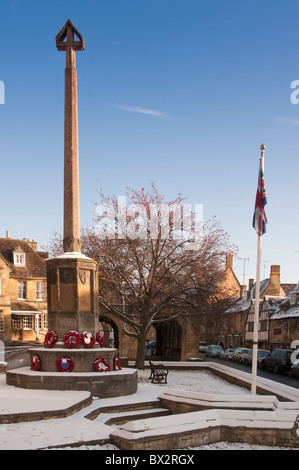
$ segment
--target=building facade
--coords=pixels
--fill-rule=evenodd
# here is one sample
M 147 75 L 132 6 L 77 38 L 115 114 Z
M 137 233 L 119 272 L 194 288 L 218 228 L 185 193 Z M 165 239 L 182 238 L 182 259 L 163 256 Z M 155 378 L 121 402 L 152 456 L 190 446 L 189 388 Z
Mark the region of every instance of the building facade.
M 27 342 L 35 341 L 42 342 L 47 331 L 47 309 L 46 286 L 46 265 L 45 260 L 47 256 L 46 252 L 38 251 L 35 240 L 22 239 L 22 240 L 10 238 L 8 232 L 5 238 L 0 238 L 0 340 L 7 344 L 12 344 L 18 341 Z
M 223 340 L 224 346 L 228 348 L 245 347 L 252 348 L 253 340 L 254 315 L 255 309 L 255 296 L 256 286 L 253 279 L 250 279 L 248 289 L 243 296 L 235 298 L 230 308 L 224 312 L 222 323 Z M 260 349 L 269 349 L 271 332 L 270 325 L 270 319 L 273 312 L 273 302 L 285 299 L 287 295 L 294 285 L 285 284 L 281 284 L 280 279 L 280 265 L 272 265 L 270 271 L 270 277 L 260 282 L 260 292 L 258 340 Z
M 147 334 L 147 343 L 152 346 L 148 351 L 149 355 L 154 353 L 156 358 L 171 360 L 182 361 L 198 356 L 199 341 L 203 341 L 211 343 L 217 342 L 221 340 L 220 324 L 219 322 L 220 312 L 216 312 L 215 304 L 221 305 L 221 301 L 225 302 L 227 298 L 233 298 L 240 295 L 242 288 L 233 270 L 233 256 L 226 256 L 226 262 L 223 275 L 221 281 L 215 286 L 213 298 L 218 300 L 214 303 L 211 297 L 210 307 L 207 311 L 197 316 L 179 316 L 174 319 L 167 321 L 163 320 L 152 325 Z M 114 346 L 118 349 L 121 357 L 126 357 L 130 360 L 136 359 L 137 349 L 137 342 L 135 338 L 125 333 L 124 323 L 106 311 L 102 311 L 99 316 L 99 328 L 107 340 L 104 346 L 108 346 L 108 341 L 113 342 Z

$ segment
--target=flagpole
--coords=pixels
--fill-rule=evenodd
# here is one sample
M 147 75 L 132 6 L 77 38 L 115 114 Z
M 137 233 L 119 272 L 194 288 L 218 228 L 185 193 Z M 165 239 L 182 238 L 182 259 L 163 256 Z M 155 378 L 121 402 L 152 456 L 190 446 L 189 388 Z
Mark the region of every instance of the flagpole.
M 254 395 L 256 394 L 257 362 L 258 338 L 259 311 L 260 284 L 260 272 L 261 258 L 262 238 L 262 234 L 258 234 L 257 251 L 256 279 L 255 298 L 254 328 L 253 333 L 253 343 L 252 366 L 252 373 L 251 394 Z M 264 152 L 265 146 L 263 143 L 260 148 L 261 150 L 261 168 L 265 167 L 263 163 L 264 157 Z

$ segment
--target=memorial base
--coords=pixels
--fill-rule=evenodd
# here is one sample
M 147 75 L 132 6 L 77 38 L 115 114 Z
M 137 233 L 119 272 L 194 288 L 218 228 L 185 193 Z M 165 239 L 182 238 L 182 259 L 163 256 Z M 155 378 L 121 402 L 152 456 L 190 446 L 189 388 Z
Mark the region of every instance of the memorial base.
M 136 393 L 138 380 L 137 370 L 128 368 L 121 368 L 120 364 L 117 360 L 117 349 L 109 348 L 94 347 L 90 349 L 79 347 L 71 349 L 67 348 L 59 341 L 57 347 L 49 348 L 44 347 L 32 348 L 28 350 L 31 367 L 20 368 L 8 371 L 6 374 L 6 381 L 7 385 L 28 389 L 89 391 L 94 397 L 105 398 L 115 397 L 132 394 Z M 71 370 L 68 369 L 71 363 Z
M 80 391 L 89 391 L 95 397 L 104 398 L 108 398 L 128 395 L 136 393 L 137 389 L 137 370 L 128 368 L 118 371 L 81 373 L 79 372 L 49 372 L 33 371 L 27 367 L 8 371 L 6 375 L 6 381 L 7 385 L 29 389 Z

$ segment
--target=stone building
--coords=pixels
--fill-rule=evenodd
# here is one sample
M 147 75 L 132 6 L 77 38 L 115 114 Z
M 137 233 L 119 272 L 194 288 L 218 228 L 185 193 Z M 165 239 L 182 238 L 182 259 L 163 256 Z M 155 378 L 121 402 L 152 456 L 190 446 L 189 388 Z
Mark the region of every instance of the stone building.
M 154 353 L 156 359 L 161 358 L 171 360 L 186 360 L 198 354 L 199 341 L 218 342 L 220 335 L 218 324 L 219 315 L 213 315 L 213 305 L 211 300 L 210 311 L 206 314 L 202 314 L 196 321 L 193 317 L 183 316 L 179 316 L 175 319 L 158 323 L 151 327 L 147 336 L 148 347 L 144 353 L 150 355 Z M 136 339 L 124 333 L 124 323 L 107 312 L 102 311 L 99 315 L 100 329 L 103 333 L 106 340 L 106 346 L 108 346 L 109 342 L 119 349 L 120 356 L 133 360 L 136 358 L 137 344 Z M 225 268 L 222 279 L 215 287 L 214 292 L 215 296 L 219 299 L 225 296 L 229 298 L 238 297 L 243 289 L 233 271 L 233 256 L 227 256 Z
M 299 341 L 299 282 L 284 299 L 269 301 L 267 307 L 269 330 L 269 338 L 268 342 L 270 351 L 276 348 L 290 348 L 293 341 Z
M 256 286 L 253 279 L 250 279 L 248 289 L 244 294 L 234 299 L 232 306 L 223 313 L 222 325 L 223 341 L 224 346 L 228 348 L 234 348 L 242 346 L 251 348 L 253 339 L 253 326 L 254 312 L 255 292 Z M 284 284 L 280 282 L 280 265 L 272 265 L 270 269 L 270 277 L 260 282 L 260 307 L 259 330 L 259 348 L 267 349 L 269 338 L 269 303 L 271 300 L 277 300 L 285 298 L 294 285 Z
M 24 239 L 22 240 L 10 238 L 8 231 L 5 238 L 0 238 L 0 340 L 7 344 L 16 341 L 37 341 L 42 342 L 47 329 L 47 310 L 46 287 L 46 269 L 45 260 L 47 256 L 46 252 L 37 251 L 37 241 Z

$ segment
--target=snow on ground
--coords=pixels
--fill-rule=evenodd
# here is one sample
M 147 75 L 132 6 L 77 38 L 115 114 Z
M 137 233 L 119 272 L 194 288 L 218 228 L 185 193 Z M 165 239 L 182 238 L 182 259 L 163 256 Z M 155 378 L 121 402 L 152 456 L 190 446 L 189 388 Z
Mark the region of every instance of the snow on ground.
M 220 394 L 250 394 L 250 391 L 244 388 L 231 384 L 223 379 L 206 370 L 196 371 L 185 371 L 181 370 L 179 371 L 171 370 L 167 378 L 167 384 L 159 384 L 160 390 L 165 387 L 170 388 L 184 389 L 185 390 L 205 393 Z M 138 372 L 139 382 L 142 383 L 149 383 L 149 371 L 144 370 Z
M 91 445 L 86 443 L 101 439 L 108 440 L 111 432 L 111 427 L 104 424 L 103 419 L 100 417 L 92 421 L 85 418 L 88 413 L 100 407 L 108 405 L 150 400 L 157 398 L 165 388 L 174 388 L 206 393 L 223 394 L 250 394 L 249 390 L 231 384 L 207 371 L 175 371 L 171 370 L 168 376 L 168 384 L 151 384 L 149 377 L 149 370 L 139 371 L 139 384 L 137 393 L 129 396 L 106 399 L 95 399 L 90 406 L 67 418 L 11 424 L 0 424 L 0 450 L 27 450 L 41 448 L 50 448 L 54 446 L 58 448 L 77 450 L 118 450 L 113 445 L 106 443 Z M 71 404 L 77 392 L 66 392 L 26 390 L 15 387 L 7 386 L 5 382 L 5 374 L 0 374 L 0 413 L 20 411 L 20 403 L 23 411 L 34 411 L 44 405 L 47 410 L 63 395 L 63 404 L 67 404 L 69 396 Z M 224 442 L 202 446 L 195 450 L 273 450 L 278 448 L 240 444 L 231 444 Z M 73 448 L 72 444 L 85 443 L 86 444 Z M 278 450 L 285 450 L 283 447 Z

